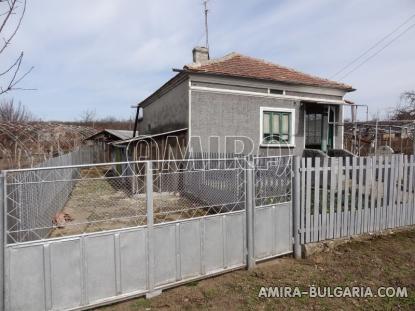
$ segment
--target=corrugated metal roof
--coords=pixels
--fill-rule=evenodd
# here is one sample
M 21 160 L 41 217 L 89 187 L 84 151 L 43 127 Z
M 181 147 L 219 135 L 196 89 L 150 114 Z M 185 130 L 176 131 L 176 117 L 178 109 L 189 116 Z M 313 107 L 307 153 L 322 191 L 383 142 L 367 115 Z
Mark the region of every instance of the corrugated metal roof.
M 167 135 L 185 131 L 188 129 L 186 128 L 182 128 L 184 129 L 180 129 L 167 132 L 154 134 L 148 135 L 141 135 L 137 136 L 134 138 L 131 137 L 128 139 L 121 141 L 114 142 L 113 145 L 119 145 L 135 141 L 149 138 L 153 138 L 159 136 Z
M 97 133 L 85 139 L 85 140 L 89 140 L 93 139 L 98 136 L 106 133 L 116 137 L 119 140 L 124 140 L 133 138 L 133 131 L 127 130 L 120 130 L 108 129 L 104 129 Z M 136 133 L 136 137 L 138 136 Z
M 124 140 L 128 139 L 133 138 L 133 131 L 127 130 L 120 130 L 106 129 L 103 131 L 105 131 L 119 138 L 121 139 L 119 140 Z

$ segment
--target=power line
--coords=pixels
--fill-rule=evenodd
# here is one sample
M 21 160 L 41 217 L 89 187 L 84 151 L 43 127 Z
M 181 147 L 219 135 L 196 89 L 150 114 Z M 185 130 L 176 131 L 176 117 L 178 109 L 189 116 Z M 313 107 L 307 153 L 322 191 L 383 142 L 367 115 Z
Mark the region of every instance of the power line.
M 366 58 L 363 62 L 360 63 L 351 70 L 344 75 L 339 79 L 341 81 L 346 77 L 355 71 L 363 65 L 374 57 L 376 56 L 385 49 L 402 36 L 415 26 L 415 22 L 414 24 L 412 24 L 408 27 L 402 32 L 397 36 L 390 41 L 379 50 L 375 53 Z
M 400 29 L 411 20 L 415 17 L 415 13 L 392 31 L 383 37 L 378 41 L 366 50 L 356 58 L 349 63 L 334 74 L 329 78 L 331 79 L 338 75 L 354 64 L 359 60 L 369 53 L 371 51 L 382 43 Z

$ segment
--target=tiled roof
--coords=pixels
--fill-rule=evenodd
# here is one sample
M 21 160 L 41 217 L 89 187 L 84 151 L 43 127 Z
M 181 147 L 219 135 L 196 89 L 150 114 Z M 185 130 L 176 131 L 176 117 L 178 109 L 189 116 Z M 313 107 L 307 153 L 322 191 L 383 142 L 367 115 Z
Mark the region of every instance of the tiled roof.
M 293 69 L 270 63 L 266 61 L 246 56 L 236 53 L 232 53 L 222 57 L 224 58 L 213 59 L 201 64 L 195 63 L 185 66 L 184 70 L 191 73 L 204 73 L 228 76 L 248 78 L 264 80 L 287 83 L 333 88 L 349 91 L 353 91 L 352 86 L 338 82 L 303 73 Z

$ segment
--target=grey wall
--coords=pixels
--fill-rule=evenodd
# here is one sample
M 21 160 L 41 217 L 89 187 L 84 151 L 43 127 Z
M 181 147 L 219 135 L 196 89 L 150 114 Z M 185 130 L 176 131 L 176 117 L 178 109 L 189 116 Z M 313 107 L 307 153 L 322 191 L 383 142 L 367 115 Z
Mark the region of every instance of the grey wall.
M 138 128 L 139 134 L 155 134 L 189 127 L 188 126 L 188 100 L 189 96 L 188 91 L 188 81 L 187 79 L 182 82 L 152 102 L 144 106 L 143 111 L 143 119 L 138 124 Z
M 242 139 L 245 145 L 249 149 L 253 148 L 256 154 L 282 155 L 291 154 L 301 155 L 304 148 L 304 128 L 303 107 L 298 99 L 286 99 L 257 95 L 226 94 L 222 92 L 194 90 L 191 91 L 191 101 L 189 105 L 189 79 L 185 78 L 179 83 L 167 90 L 159 97 L 143 104 L 143 119 L 138 124 L 139 134 L 155 134 L 189 127 L 191 137 L 200 137 L 200 141 L 192 139 L 191 144 L 193 151 L 230 152 L 235 152 L 235 140 L 241 140 L 237 138 L 225 140 L 225 136 L 248 137 L 248 140 Z M 341 99 L 345 92 L 337 90 L 302 86 L 283 85 L 275 83 L 260 82 L 249 80 L 203 76 L 190 76 L 193 86 L 221 89 L 225 88 L 240 91 L 254 91 L 260 93 L 267 93 L 269 88 L 283 89 L 287 92 L 299 92 L 310 97 L 315 97 L 331 99 Z M 281 147 L 260 147 L 260 107 L 290 108 L 295 109 L 295 148 Z M 340 149 L 343 138 L 343 127 L 337 125 L 336 130 L 335 147 Z M 191 110 L 191 125 L 189 125 L 189 106 Z M 241 141 L 236 143 L 239 150 L 242 146 Z M 217 137 L 216 139 L 209 141 L 209 137 Z M 250 152 L 246 148 L 243 153 Z
M 244 136 L 250 138 L 253 142 L 254 153 L 259 154 L 263 154 L 268 150 L 265 148 L 259 148 L 260 128 L 260 107 L 295 108 L 295 146 L 294 150 L 286 147 L 280 148 L 268 148 L 269 154 L 276 155 L 280 154 L 284 155 L 293 152 L 300 155 L 304 147 L 303 128 L 303 116 L 302 109 L 298 101 L 276 98 L 271 98 L 230 94 L 224 94 L 209 92 L 204 92 L 192 90 L 191 97 L 191 125 L 192 147 L 194 151 L 199 151 L 199 146 L 194 137 L 201 136 L 201 148 L 205 151 L 209 151 L 209 136 L 218 136 L 220 148 L 219 152 L 234 152 L 234 139 L 230 139 L 225 142 L 225 136 Z M 238 142 L 236 146 L 242 146 Z M 250 143 L 246 141 L 243 143 Z
M 312 98 L 321 98 L 333 100 L 342 100 L 342 96 L 336 95 L 322 94 L 318 94 L 306 92 L 290 91 L 286 91 L 286 93 L 284 94 L 291 96 L 300 96 Z
M 304 108 L 300 101 L 296 100 L 246 95 L 232 94 L 225 94 L 217 92 L 212 92 L 192 90 L 191 95 L 191 127 L 190 132 L 192 137 L 191 146 L 194 152 L 203 151 L 213 151 L 219 147 L 219 152 L 234 152 L 235 140 L 239 140 L 239 138 L 225 138 L 226 136 L 247 137 L 253 142 L 253 144 L 246 139 L 241 139 L 243 143 L 237 142 L 237 149 L 244 144 L 249 147 L 244 150 L 245 153 L 249 152 L 252 145 L 255 154 L 264 155 L 285 155 L 290 154 L 301 155 L 304 149 Z M 260 146 L 260 107 L 290 108 L 295 110 L 295 148 L 283 147 L 270 147 L 266 148 Z M 343 127 L 336 126 L 335 148 L 341 148 L 342 137 L 343 133 Z M 210 136 L 217 136 L 217 139 L 209 141 Z M 341 117 L 340 109 L 337 109 L 337 117 Z M 200 143 L 196 137 L 200 136 Z

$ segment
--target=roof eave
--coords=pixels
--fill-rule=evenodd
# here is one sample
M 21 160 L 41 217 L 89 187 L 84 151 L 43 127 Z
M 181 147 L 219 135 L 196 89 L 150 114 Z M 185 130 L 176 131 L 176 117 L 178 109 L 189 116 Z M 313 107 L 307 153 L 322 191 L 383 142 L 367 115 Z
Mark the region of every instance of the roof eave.
M 356 90 L 356 89 L 348 85 L 342 86 L 341 85 L 337 86 L 322 85 L 309 83 L 304 83 L 292 81 L 285 81 L 287 80 L 282 81 L 273 79 L 259 78 L 252 77 L 248 76 L 236 75 L 220 73 L 191 69 L 187 68 L 179 71 L 181 72 L 185 72 L 189 74 L 197 74 L 217 76 L 227 77 L 240 78 L 260 81 L 275 82 L 287 84 L 291 85 L 306 86 L 322 87 L 326 88 L 335 89 L 341 90 L 347 92 L 352 92 Z
M 143 100 L 139 102 L 136 106 L 137 107 L 141 106 L 155 97 L 159 95 L 160 95 L 160 93 L 168 87 L 175 82 L 180 80 L 181 79 L 185 79 L 188 73 L 184 71 L 179 71 L 175 69 L 173 69 L 174 72 L 178 72 L 178 73 L 161 86 L 155 91 Z

